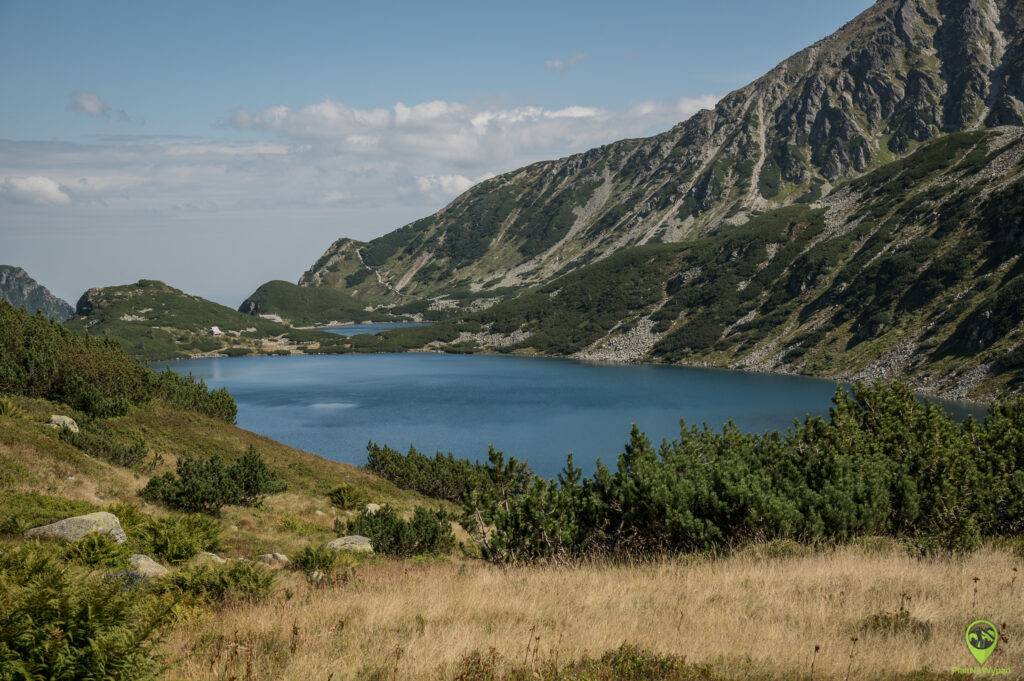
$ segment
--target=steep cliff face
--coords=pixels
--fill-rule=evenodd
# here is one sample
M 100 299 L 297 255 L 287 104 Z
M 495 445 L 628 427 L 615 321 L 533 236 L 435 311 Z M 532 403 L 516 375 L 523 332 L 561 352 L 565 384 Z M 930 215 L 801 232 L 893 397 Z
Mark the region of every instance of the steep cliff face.
M 0 265 L 0 298 L 19 308 L 25 309 L 33 313 L 41 312 L 47 317 L 56 321 L 63 321 L 69 318 L 74 314 L 74 310 L 70 304 L 52 294 L 48 289 L 41 285 L 19 267 Z
M 709 232 L 734 228 L 765 209 L 819 199 L 838 181 L 907 155 L 923 142 L 944 134 L 987 126 L 1024 124 L 1024 4 L 1019 0 L 881 0 L 830 37 L 792 56 L 761 78 L 664 133 L 650 138 L 622 141 L 562 159 L 534 164 L 478 184 L 439 212 L 365 244 L 342 238 L 300 280 L 302 286 L 327 286 L 347 291 L 357 299 L 376 304 L 453 292 L 484 292 L 538 284 L 633 245 L 687 240 Z

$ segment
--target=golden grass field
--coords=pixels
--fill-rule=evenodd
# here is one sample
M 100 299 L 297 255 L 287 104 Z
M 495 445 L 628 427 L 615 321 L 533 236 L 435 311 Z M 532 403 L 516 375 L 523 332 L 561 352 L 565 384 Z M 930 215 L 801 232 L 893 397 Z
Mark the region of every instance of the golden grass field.
M 313 589 L 291 573 L 275 598 L 258 605 L 243 605 L 181 623 L 167 642 L 170 679 L 452 679 L 460 659 L 472 651 L 495 651 L 511 664 L 527 665 L 599 655 L 624 643 L 685 657 L 688 663 L 713 663 L 725 678 L 793 678 L 892 678 L 895 674 L 976 665 L 963 643 L 963 629 L 972 618 L 985 617 L 999 625 L 1004 638 L 986 667 L 1013 668 L 1012 679 L 1024 672 L 1024 573 L 1024 561 L 1008 552 L 989 547 L 962 559 L 918 560 L 882 541 L 880 546 L 849 547 L 794 557 L 769 557 L 764 550 L 751 549 L 726 557 L 631 565 L 500 569 L 477 561 L 420 563 L 385 561 L 360 565 L 346 583 Z

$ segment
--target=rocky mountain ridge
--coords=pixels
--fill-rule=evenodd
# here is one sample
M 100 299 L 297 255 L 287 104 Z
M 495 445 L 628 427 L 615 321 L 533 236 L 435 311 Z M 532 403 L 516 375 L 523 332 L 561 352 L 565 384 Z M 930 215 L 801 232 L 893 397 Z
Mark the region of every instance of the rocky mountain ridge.
M 758 80 L 724 97 L 713 110 L 701 112 L 664 133 L 645 139 L 625 140 L 561 159 L 533 164 L 478 184 L 439 212 L 365 244 L 340 238 L 300 280 L 301 286 L 337 288 L 372 304 L 388 304 L 454 292 L 480 293 L 539 284 L 634 245 L 679 242 L 715 231 L 733 229 L 764 209 L 819 199 L 840 181 L 905 156 L 923 142 L 947 133 L 993 126 L 1024 124 L 1024 5 L 1018 0 L 881 0 L 831 36 L 791 56 Z
M 48 318 L 57 321 L 64 321 L 73 315 L 74 309 L 69 303 L 53 295 L 48 289 L 37 282 L 23 269 L 19 267 L 6 265 L 0 265 L 0 299 L 5 300 L 16 307 L 25 309 L 32 313 L 41 312 Z

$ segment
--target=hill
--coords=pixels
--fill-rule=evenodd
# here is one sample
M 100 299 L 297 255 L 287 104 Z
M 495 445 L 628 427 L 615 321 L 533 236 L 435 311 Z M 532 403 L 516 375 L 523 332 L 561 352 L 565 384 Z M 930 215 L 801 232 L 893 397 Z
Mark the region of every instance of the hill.
M 313 289 L 296 285 L 286 281 L 274 280 L 262 285 L 240 305 L 239 312 L 255 316 L 277 320 L 295 326 L 310 326 L 341 322 L 386 321 L 392 316 L 385 312 L 371 312 L 345 292 L 332 289 Z
M 29 311 L 33 313 L 40 312 L 48 318 L 59 321 L 63 321 L 71 317 L 74 313 L 74 308 L 67 302 L 55 296 L 46 288 L 33 279 L 23 268 L 6 265 L 0 265 L 0 300 L 4 300 L 12 305 Z
M 730 233 L 760 211 L 825 196 L 844 180 L 908 155 L 924 142 L 953 132 L 1024 123 L 1024 85 L 1016 76 L 1024 64 L 1024 33 L 1020 3 L 1014 0 L 972 0 L 936 3 L 930 0 L 881 0 L 829 37 L 797 53 L 754 82 L 724 97 L 716 106 L 655 137 L 625 140 L 558 160 L 537 163 L 479 183 L 438 212 L 364 244 L 347 239 L 337 240 L 298 282 L 304 287 L 341 289 L 366 304 L 391 304 L 461 292 L 489 298 L 497 290 L 537 285 L 632 246 L 682 242 L 713 232 Z
M 112 287 L 89 289 L 78 302 L 75 316 L 66 323 L 69 329 L 91 336 L 114 339 L 134 357 L 147 361 L 203 355 L 266 353 L 277 354 L 294 352 L 317 347 L 321 341 L 330 342 L 335 338 L 322 332 L 297 330 L 283 323 L 238 312 L 227 307 L 183 292 L 159 281 L 141 280 L 134 284 Z

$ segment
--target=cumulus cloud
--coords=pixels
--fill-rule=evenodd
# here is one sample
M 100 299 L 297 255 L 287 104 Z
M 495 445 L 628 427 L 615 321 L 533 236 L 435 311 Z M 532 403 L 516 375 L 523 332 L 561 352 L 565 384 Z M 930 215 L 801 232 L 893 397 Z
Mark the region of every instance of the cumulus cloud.
M 96 92 L 77 90 L 71 94 L 67 107 L 68 111 L 91 117 L 109 117 L 110 113 L 110 107 Z M 127 114 L 119 110 L 119 117 L 127 118 Z
M 48 177 L 42 176 L 29 176 L 25 177 L 7 177 L 0 181 L 0 197 L 10 202 L 43 206 L 64 205 L 71 203 L 71 197 L 59 183 Z
M 281 105 L 253 111 L 237 109 L 224 124 L 239 131 L 272 131 L 293 142 L 311 144 L 333 149 L 334 153 L 400 161 L 422 160 L 436 165 L 423 175 L 443 176 L 454 170 L 467 177 L 509 168 L 540 159 L 563 155 L 622 138 L 649 134 L 667 128 L 704 107 L 713 105 L 717 98 L 709 95 L 670 102 L 652 101 L 621 109 L 576 105 L 556 109 L 534 106 L 496 108 L 437 100 L 410 105 L 400 102 L 388 108 L 358 108 L 332 99 L 296 108 Z
M 72 204 L 77 215 L 106 210 L 105 217 L 122 210 L 128 223 L 151 220 L 139 215 L 222 216 L 229 212 L 290 215 L 298 211 L 388 211 L 414 215 L 427 215 L 484 178 L 540 160 L 556 158 L 619 139 L 661 132 L 704 107 L 714 106 L 715 96 L 651 101 L 616 109 L 581 104 L 559 108 L 532 106 L 497 107 L 438 100 L 365 109 L 329 99 L 297 108 L 282 105 L 256 110 L 239 109 L 220 124 L 247 138 L 110 135 L 86 143 L 0 141 L 0 197 L 7 203 L 18 202 L 26 212 Z
M 586 57 L 586 53 L 578 52 L 567 58 L 557 58 L 544 61 L 544 69 L 557 72 L 565 72 L 573 68 L 582 62 Z

